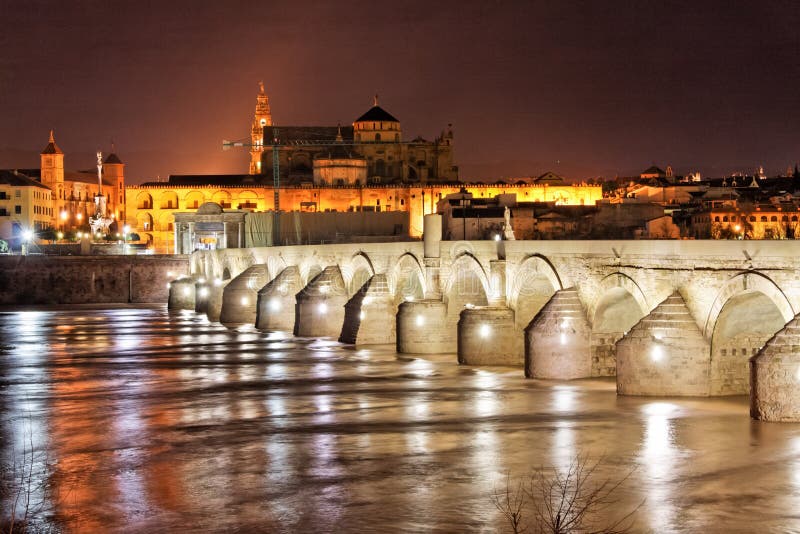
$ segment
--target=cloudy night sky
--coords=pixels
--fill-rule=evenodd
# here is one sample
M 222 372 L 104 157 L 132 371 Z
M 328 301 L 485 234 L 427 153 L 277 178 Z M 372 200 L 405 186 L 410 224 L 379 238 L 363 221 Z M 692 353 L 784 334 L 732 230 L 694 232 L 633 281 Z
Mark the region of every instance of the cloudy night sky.
M 92 168 L 96 148 L 108 151 L 113 138 L 130 183 L 185 173 L 245 173 L 249 159 L 246 150 L 221 151 L 221 140 L 248 137 L 259 79 L 264 81 L 276 125 L 330 125 L 350 123 L 371 106 L 373 93 L 380 94 L 380 105 L 400 119 L 407 140 L 419 135 L 431 140 L 451 122 L 455 133 L 456 160 L 464 180 L 533 175 L 551 170 L 571 179 L 635 174 L 652 164 L 673 166 L 677 174 L 699 169 L 705 176 L 719 176 L 764 165 L 769 175 L 780 173 L 800 159 L 800 5 L 795 1 L 718 1 L 378 2 L 373 1 L 289 2 L 146 2 L 57 2 L 0 0 L 0 168 L 37 167 L 51 127 L 71 169 Z

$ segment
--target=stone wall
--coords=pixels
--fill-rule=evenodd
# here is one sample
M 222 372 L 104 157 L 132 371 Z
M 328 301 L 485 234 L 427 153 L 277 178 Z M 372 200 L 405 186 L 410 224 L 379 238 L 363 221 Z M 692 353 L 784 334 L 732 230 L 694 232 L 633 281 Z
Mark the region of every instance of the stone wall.
M 0 304 L 7 305 L 105 304 L 138 303 L 166 303 L 168 299 L 168 283 L 181 275 L 189 275 L 189 258 L 185 256 L 55 256 L 0 256 Z

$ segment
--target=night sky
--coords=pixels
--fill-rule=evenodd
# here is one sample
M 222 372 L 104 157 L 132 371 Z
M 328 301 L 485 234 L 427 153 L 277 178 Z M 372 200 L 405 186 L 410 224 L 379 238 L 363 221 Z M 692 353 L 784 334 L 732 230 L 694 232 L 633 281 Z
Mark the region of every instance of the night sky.
M 466 180 L 538 174 L 551 170 L 571 179 L 635 174 L 652 164 L 672 165 L 677 173 L 699 170 L 708 177 L 750 171 L 762 164 L 770 175 L 780 173 L 800 159 L 800 4 L 796 1 L 686 1 L 416 2 L 336 1 L 50 2 L 0 0 L 0 168 L 36 167 L 51 127 L 71 169 L 92 168 L 95 149 L 109 150 L 112 138 L 126 169 L 129 184 L 184 173 L 246 173 L 248 158 L 246 150 L 221 151 L 221 140 L 248 137 L 259 79 L 264 80 L 276 125 L 330 125 L 350 123 L 371 106 L 373 93 L 380 94 L 380 105 L 401 120 L 406 140 L 419 135 L 431 140 L 449 123 L 453 123 L 457 161 Z

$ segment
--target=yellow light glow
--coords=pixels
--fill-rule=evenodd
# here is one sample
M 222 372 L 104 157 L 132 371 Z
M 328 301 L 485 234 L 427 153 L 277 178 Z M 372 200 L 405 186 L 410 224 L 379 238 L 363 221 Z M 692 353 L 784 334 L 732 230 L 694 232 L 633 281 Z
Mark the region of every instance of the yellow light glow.
M 483 339 L 488 338 L 491 333 L 491 329 L 489 325 L 485 324 L 482 324 L 480 328 L 480 335 Z

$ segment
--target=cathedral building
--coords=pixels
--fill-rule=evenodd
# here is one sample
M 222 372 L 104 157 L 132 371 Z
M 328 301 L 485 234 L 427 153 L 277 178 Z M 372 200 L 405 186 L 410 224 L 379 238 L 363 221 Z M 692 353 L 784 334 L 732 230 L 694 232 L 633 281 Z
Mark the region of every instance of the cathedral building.
M 66 171 L 64 164 L 65 154 L 56 143 L 52 130 L 48 143 L 40 155 L 40 167 L 32 169 L 18 169 L 3 172 L 0 182 L 0 239 L 16 239 L 24 230 L 39 231 L 50 228 L 60 231 L 83 229 L 88 231 L 88 219 L 95 215 L 95 196 L 99 193 L 106 197 L 106 216 L 116 220 L 125 220 L 125 198 L 124 165 L 117 155 L 111 152 L 102 163 L 102 187 L 99 183 L 96 169 L 81 171 Z
M 520 201 L 546 201 L 564 204 L 593 204 L 602 197 L 601 186 L 571 185 L 551 172 L 534 179 L 523 178 L 486 184 L 460 182 L 458 167 L 454 164 L 452 127 L 448 126 L 432 142 L 417 136 L 410 141 L 405 140 L 402 123 L 379 105 L 376 97 L 372 106 L 349 125 L 324 126 L 279 126 L 273 120 L 268 96 L 260 83 L 251 129 L 249 173 L 239 175 L 171 175 L 167 182 L 150 182 L 126 188 L 127 223 L 143 238 L 151 242 L 158 253 L 174 252 L 174 213 L 195 211 L 206 202 L 215 202 L 226 210 L 273 211 L 278 198 L 280 211 L 376 212 L 401 211 L 409 213 L 409 232 L 412 237 L 421 236 L 423 215 L 435 212 L 437 200 L 465 188 L 477 198 L 491 198 L 500 194 L 516 194 Z M 276 154 L 280 184 L 276 196 L 273 171 Z

